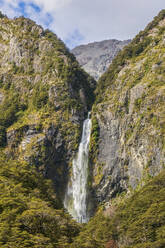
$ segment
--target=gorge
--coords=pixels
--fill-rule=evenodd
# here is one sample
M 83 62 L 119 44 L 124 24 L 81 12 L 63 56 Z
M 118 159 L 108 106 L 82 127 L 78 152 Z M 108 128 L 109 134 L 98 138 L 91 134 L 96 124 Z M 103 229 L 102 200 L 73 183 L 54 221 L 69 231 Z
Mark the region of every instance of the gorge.
M 165 240 L 165 124 L 164 110 L 165 94 L 165 10 L 162 10 L 154 20 L 118 53 L 105 73 L 96 81 L 82 69 L 75 57 L 58 37 L 49 30 L 45 30 L 30 19 L 22 17 L 10 19 L 0 13 L 0 195 L 0 247 L 7 248 L 15 247 L 28 248 L 128 248 L 165 248 Z

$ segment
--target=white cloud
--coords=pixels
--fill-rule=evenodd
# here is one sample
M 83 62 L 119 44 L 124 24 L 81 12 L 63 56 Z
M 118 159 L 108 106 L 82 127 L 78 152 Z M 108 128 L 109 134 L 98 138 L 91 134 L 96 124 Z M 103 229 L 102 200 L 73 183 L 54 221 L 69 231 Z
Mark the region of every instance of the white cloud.
M 41 7 L 46 11 L 48 12 L 53 10 L 57 10 L 67 5 L 73 1 L 71 0 L 23 0 L 25 1 L 17 0 L 5 0 L 4 2 L 7 4 L 11 4 L 13 6 L 17 7 L 19 2 L 23 2 L 27 4 L 32 3 L 37 5 Z
M 86 43 L 98 40 L 108 39 L 112 38 L 123 39 L 133 38 L 140 30 L 144 28 L 147 24 L 165 6 L 164 0 L 98 0 L 23 0 L 26 5 L 26 13 L 30 18 L 34 19 L 37 23 L 48 27 L 64 40 L 68 41 L 68 45 L 76 45 L 80 43 Z M 20 0 L 3 0 L 3 5 L 1 4 L 1 9 L 10 16 L 22 14 L 18 8 L 18 3 L 23 2 Z M 37 4 L 40 8 L 40 12 L 37 12 L 29 3 Z
M 72 0 L 34 0 L 32 1 L 28 0 L 25 2 L 33 2 L 38 5 L 43 7 L 45 11 L 50 12 L 55 11 L 62 8 L 66 6 L 72 2 Z

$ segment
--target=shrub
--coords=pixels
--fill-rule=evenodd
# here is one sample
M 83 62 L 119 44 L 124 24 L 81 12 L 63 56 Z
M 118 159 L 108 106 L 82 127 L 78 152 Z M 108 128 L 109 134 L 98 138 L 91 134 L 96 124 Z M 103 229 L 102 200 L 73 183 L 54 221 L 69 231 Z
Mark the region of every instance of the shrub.
M 6 143 L 6 130 L 4 126 L 0 126 L 0 147 L 4 147 Z

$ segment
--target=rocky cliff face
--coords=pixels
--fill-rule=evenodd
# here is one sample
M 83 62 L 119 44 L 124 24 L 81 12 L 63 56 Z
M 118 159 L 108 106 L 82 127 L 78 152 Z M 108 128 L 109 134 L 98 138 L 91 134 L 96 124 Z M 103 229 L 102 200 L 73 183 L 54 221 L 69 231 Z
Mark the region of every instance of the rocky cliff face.
M 162 11 L 138 36 L 116 56 L 108 70 L 100 79 L 94 95 L 96 82 L 82 70 L 72 54 L 68 51 L 63 43 L 50 30 L 44 30 L 32 21 L 24 18 L 19 18 L 11 20 L 0 13 L 0 185 L 1 189 L 0 206 L 0 246 L 5 247 L 62 247 L 84 247 L 99 248 L 104 247 L 135 248 L 142 247 L 161 248 L 165 247 L 165 212 L 164 172 L 165 132 L 164 113 L 165 91 L 165 11 Z M 90 190 L 88 197 L 89 210 L 93 211 L 93 198 L 96 202 L 96 206 L 101 203 L 99 211 L 89 223 L 82 228 L 64 211 L 58 196 L 63 196 L 68 176 L 72 158 L 77 150 L 80 139 L 83 121 L 92 105 L 92 128 L 90 144 L 90 163 L 88 183 Z M 121 192 L 131 192 L 132 196 L 128 195 L 124 198 Z M 44 177 L 52 179 L 55 187 L 52 187 L 51 181 L 44 179 Z M 157 173 L 157 177 L 151 180 Z
M 51 32 L 43 29 L 30 20 L 23 18 L 12 20 L 2 16 L 0 20 L 0 40 L 1 44 L 0 51 L 0 144 L 8 156 L 33 164 L 47 177 L 52 179 L 59 193 L 63 194 L 69 172 L 70 161 L 77 150 L 81 134 L 82 123 L 94 100 L 95 81 L 80 68 L 73 55 L 69 52 L 61 41 Z M 164 166 L 164 123 L 163 113 L 164 91 L 164 28 L 165 24 L 163 11 L 157 18 L 127 46 L 116 56 L 108 70 L 100 79 L 96 91 L 96 99 L 92 111 L 92 132 L 90 148 L 91 172 L 90 183 L 91 189 L 97 202 L 107 201 L 122 191 L 127 191 L 131 188 L 135 189 L 139 183 L 144 183 L 148 177 L 158 174 Z
M 107 72 L 100 78 L 96 91 L 97 98 L 93 108 L 93 126 L 91 142 L 91 157 L 93 173 L 93 188 L 98 202 L 108 201 L 118 193 L 136 188 L 139 184 L 142 185 L 151 177 L 159 173 L 164 167 L 165 158 L 164 135 L 165 130 L 164 123 L 165 79 L 165 73 L 164 69 L 165 63 L 164 49 L 165 41 L 165 13 L 162 11 L 146 29 L 138 35 L 135 38 L 130 44 L 121 51 L 113 61 Z
M 86 74 L 79 66 L 73 55 L 69 53 L 64 44 L 51 32 L 37 25 L 33 21 L 21 17 L 11 20 L 2 15 L 0 22 L 0 145 L 5 149 L 8 154 L 20 160 L 24 160 L 31 164 L 35 164 L 39 171 L 42 171 L 45 176 L 52 179 L 58 189 L 62 192 L 68 173 L 68 166 L 71 158 L 77 149 L 81 133 L 82 120 L 84 120 L 94 98 L 93 91 L 95 87 L 95 81 Z
M 120 41 L 118 40 L 113 39 L 111 40 L 106 40 L 99 42 L 95 42 L 84 45 L 79 46 L 73 49 L 72 52 L 76 57 L 76 58 L 80 64 L 84 69 L 87 72 L 97 80 L 98 80 L 101 75 L 107 70 L 113 59 L 121 49 L 131 41 L 131 40 Z

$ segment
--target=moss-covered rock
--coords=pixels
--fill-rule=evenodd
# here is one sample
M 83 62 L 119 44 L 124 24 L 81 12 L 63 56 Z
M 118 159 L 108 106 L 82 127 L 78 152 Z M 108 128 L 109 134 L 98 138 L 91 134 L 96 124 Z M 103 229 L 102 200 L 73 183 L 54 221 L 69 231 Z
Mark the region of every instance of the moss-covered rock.
M 68 172 L 68 165 L 74 153 L 77 149 L 81 134 L 81 129 L 82 123 L 92 105 L 94 98 L 95 81 L 82 70 L 75 58 L 69 51 L 58 37 L 49 30 L 45 30 L 29 19 L 22 17 L 11 20 L 4 16 L 0 20 L 0 118 L 0 144 L 2 147 L 6 146 L 6 152 L 18 159 L 27 161 L 31 164 L 35 164 L 38 170 L 42 171 L 44 175 L 52 179 L 62 195 L 66 183 Z
M 93 108 L 92 115 L 98 125 L 97 129 L 100 132 L 93 131 L 90 147 L 92 148 L 90 156 L 94 157 L 93 161 L 93 185 L 98 201 L 107 201 L 121 191 L 128 191 L 130 187 L 134 189 L 140 184 L 144 184 L 149 176 L 155 176 L 162 170 L 165 159 L 164 141 L 165 129 L 164 103 L 165 99 L 165 72 L 164 68 L 165 64 L 164 48 L 165 42 L 164 38 L 165 30 L 165 11 L 163 10 L 147 27 L 147 28 L 136 36 L 131 43 L 122 50 L 113 61 L 108 70 L 99 80 L 96 90 L 96 100 Z

